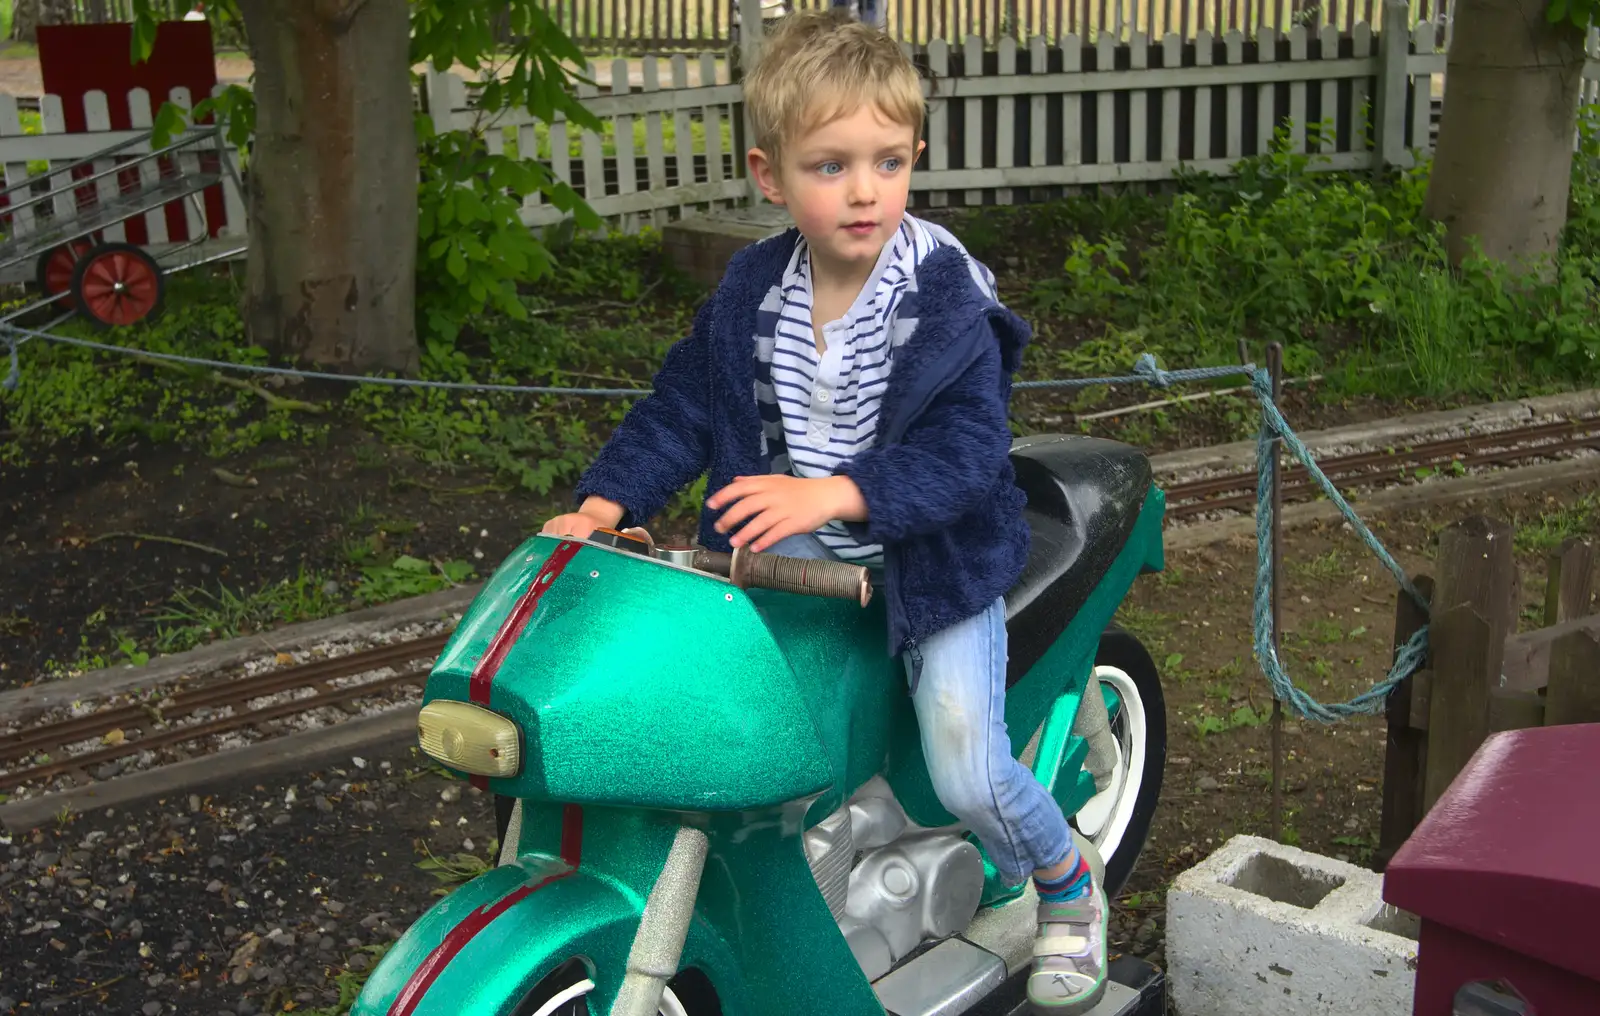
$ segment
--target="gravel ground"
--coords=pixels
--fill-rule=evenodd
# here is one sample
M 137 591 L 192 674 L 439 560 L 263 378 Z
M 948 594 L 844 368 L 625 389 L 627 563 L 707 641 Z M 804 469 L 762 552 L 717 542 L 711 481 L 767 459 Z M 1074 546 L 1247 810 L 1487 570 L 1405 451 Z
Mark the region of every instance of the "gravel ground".
M 0 836 L 0 1014 L 35 1012 L 215 1015 L 314 1010 L 337 1002 L 342 974 L 368 969 L 378 946 L 393 940 L 433 901 L 442 881 L 417 866 L 426 857 L 487 856 L 495 829 L 489 797 L 422 765 L 412 749 L 402 746 L 319 773 L 219 786 L 209 792 L 74 817 L 39 829 Z

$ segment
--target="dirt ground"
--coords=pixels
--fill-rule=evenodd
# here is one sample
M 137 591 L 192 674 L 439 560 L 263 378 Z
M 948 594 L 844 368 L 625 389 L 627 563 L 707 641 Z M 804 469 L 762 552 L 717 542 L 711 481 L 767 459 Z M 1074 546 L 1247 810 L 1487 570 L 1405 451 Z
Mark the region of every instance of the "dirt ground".
M 208 641 L 356 607 L 362 553 L 378 552 L 472 565 L 483 578 L 549 513 L 556 500 L 509 492 L 491 483 L 423 465 L 361 433 L 339 433 L 324 448 L 276 447 L 210 464 L 172 445 L 131 444 L 114 454 L 50 457 L 23 468 L 0 469 L 0 542 L 7 565 L 0 579 L 0 687 L 12 687 L 112 662 L 127 662 L 115 648 L 129 637 L 149 651 L 161 651 L 162 632 L 197 623 L 216 626 Z M 187 595 L 196 609 L 188 619 L 172 617 L 174 595 Z

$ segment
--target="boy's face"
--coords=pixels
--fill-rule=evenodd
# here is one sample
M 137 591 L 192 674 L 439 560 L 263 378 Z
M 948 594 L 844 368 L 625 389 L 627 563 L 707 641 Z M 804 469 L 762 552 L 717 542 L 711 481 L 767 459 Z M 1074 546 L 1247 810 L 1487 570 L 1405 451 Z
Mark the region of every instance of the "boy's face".
M 768 200 L 786 206 L 810 246 L 814 260 L 825 270 L 851 270 L 875 263 L 887 241 L 901 225 L 907 203 L 912 165 L 924 146 L 915 141 L 912 127 L 889 120 L 875 105 L 864 104 L 851 114 L 832 120 L 787 143 L 776 167 L 759 148 L 749 152 L 749 168 Z

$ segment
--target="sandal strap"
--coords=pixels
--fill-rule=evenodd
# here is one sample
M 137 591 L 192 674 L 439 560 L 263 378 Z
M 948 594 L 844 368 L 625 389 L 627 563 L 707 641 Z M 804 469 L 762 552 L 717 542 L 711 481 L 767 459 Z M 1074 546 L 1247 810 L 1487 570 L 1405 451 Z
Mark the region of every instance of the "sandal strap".
M 1037 921 L 1041 924 L 1067 924 L 1088 925 L 1097 923 L 1099 919 L 1094 899 L 1089 896 L 1080 899 L 1056 902 L 1042 901 L 1038 904 Z
M 1049 966 L 1051 961 L 1085 957 L 1089 953 L 1091 942 L 1087 936 L 1065 935 L 1054 935 L 1035 939 L 1033 947 L 1033 957 L 1041 962 L 1041 966 Z

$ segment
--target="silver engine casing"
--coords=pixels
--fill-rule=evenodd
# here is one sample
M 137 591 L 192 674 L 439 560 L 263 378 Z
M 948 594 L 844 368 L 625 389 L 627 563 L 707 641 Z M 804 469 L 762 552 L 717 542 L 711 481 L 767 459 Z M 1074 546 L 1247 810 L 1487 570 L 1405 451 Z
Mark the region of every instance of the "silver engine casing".
M 805 834 L 805 847 L 814 876 L 855 957 L 870 981 L 880 978 L 924 941 L 944 938 L 964 931 L 979 907 L 985 872 L 979 850 L 958 831 L 924 829 L 912 824 L 884 781 L 879 777 L 862 788 L 852 799 Z
M 1037 900 L 1030 880 L 1019 899 L 978 912 L 985 880 L 981 855 L 960 827 L 923 828 L 910 821 L 882 777 L 874 777 L 845 804 L 804 834 L 803 842 L 815 879 L 853 954 L 887 1010 L 902 1016 L 959 1016 L 986 998 L 1031 962 Z M 1074 839 L 1098 880 L 1103 878 L 1103 865 L 1095 847 L 1073 829 Z

